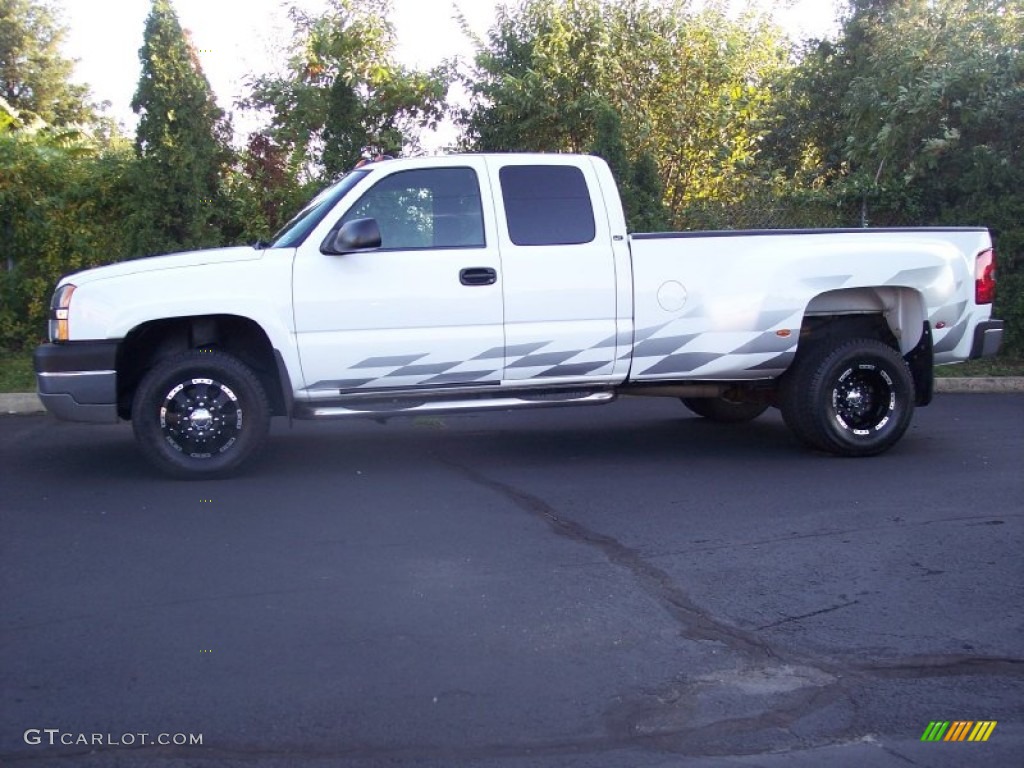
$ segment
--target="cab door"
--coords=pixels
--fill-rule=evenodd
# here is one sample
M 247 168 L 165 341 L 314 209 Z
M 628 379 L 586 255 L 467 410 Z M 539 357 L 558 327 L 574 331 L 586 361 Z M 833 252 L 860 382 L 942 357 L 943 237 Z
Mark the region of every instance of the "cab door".
M 493 212 L 483 204 L 488 186 L 485 163 L 479 158 L 462 158 L 445 165 L 443 159 L 388 173 L 385 164 L 351 193 L 354 202 L 321 227 L 297 249 L 293 278 L 294 319 L 307 398 L 321 400 L 362 392 L 499 384 L 504 361 L 502 278 Z M 327 256 L 319 250 L 328 227 L 332 233 L 349 220 L 375 218 L 381 231 L 382 245 L 379 250 Z
M 620 300 L 616 274 L 616 254 L 597 175 L 589 159 L 553 156 L 532 156 L 489 157 L 490 184 L 499 203 L 498 239 L 502 259 L 506 349 L 504 379 L 509 382 L 547 384 L 608 381 L 625 370 L 626 362 L 617 365 L 618 349 L 628 350 L 628 322 L 617 319 Z M 617 233 L 626 254 L 624 222 Z

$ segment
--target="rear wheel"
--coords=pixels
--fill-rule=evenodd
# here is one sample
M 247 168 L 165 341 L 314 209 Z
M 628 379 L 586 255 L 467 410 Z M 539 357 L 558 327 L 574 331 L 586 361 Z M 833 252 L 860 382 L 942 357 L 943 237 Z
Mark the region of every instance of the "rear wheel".
M 784 420 L 794 433 L 810 447 L 844 456 L 869 456 L 884 452 L 898 442 L 910 424 L 914 407 L 914 384 L 910 370 L 898 351 L 878 340 L 858 338 L 845 341 L 837 347 L 820 346 L 809 351 L 786 376 L 781 386 L 781 409 Z
M 722 397 L 717 398 L 680 398 L 684 405 L 695 414 L 713 421 L 721 423 L 738 423 L 750 421 L 755 419 L 767 410 L 769 406 L 765 404 L 732 400 Z
M 144 376 L 135 394 L 132 410 L 133 431 L 145 457 L 162 471 L 174 477 L 195 479 L 222 476 L 236 469 L 262 445 L 269 428 L 270 409 L 265 391 L 254 373 L 234 357 L 217 351 L 193 350 L 162 361 Z

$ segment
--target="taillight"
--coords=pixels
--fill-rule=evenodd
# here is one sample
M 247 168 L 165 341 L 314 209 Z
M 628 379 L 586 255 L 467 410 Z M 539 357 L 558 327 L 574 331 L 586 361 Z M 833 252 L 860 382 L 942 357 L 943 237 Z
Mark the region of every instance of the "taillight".
M 976 267 L 975 300 L 978 305 L 990 304 L 994 302 L 996 291 L 996 260 L 995 251 L 991 248 L 978 254 L 976 258 Z

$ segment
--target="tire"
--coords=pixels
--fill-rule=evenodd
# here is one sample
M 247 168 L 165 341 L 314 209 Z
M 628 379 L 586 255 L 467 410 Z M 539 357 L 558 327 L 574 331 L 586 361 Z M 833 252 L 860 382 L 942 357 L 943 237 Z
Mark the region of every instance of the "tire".
M 266 394 L 258 378 L 249 368 L 232 356 L 218 351 L 192 350 L 161 361 L 143 377 L 133 399 L 132 420 L 135 437 L 146 459 L 167 475 L 184 479 L 200 479 L 224 476 L 235 470 L 262 447 L 269 429 L 270 409 Z
M 747 422 L 755 419 L 767 410 L 769 406 L 765 404 L 730 400 L 726 398 L 721 397 L 717 398 L 680 398 L 684 405 L 692 412 L 709 420 L 720 423 L 738 423 Z
M 855 338 L 845 341 L 837 347 L 820 346 L 811 348 L 806 356 L 798 360 L 782 382 L 780 406 L 784 420 L 797 437 L 810 447 L 837 455 L 853 457 L 877 455 L 889 449 L 899 441 L 911 422 L 915 400 L 915 390 L 911 372 L 897 350 L 876 339 Z

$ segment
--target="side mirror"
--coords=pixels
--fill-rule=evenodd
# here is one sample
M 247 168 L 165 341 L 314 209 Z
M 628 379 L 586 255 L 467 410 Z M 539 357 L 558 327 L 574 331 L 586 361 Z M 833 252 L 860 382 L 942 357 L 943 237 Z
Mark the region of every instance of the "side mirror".
M 382 241 L 380 230 L 377 221 L 371 218 L 354 220 L 347 222 L 339 229 L 330 233 L 321 246 L 320 251 L 326 255 L 343 255 L 349 253 L 373 250 L 381 247 Z

